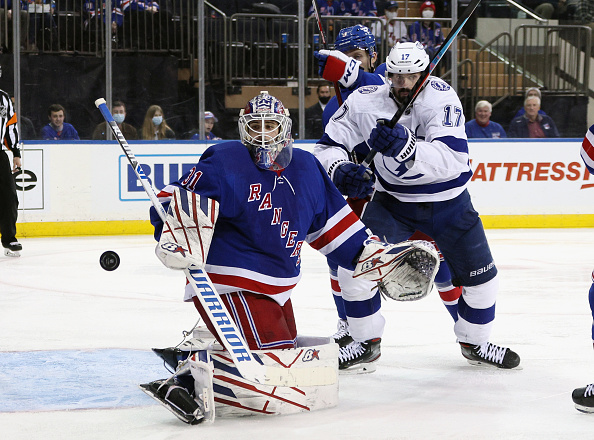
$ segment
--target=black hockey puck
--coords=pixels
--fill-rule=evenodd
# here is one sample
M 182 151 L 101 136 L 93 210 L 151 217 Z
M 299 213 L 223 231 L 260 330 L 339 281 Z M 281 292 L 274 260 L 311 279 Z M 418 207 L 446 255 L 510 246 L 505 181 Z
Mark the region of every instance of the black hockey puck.
M 100 264 L 103 269 L 107 271 L 112 271 L 118 268 L 120 263 L 120 259 L 117 253 L 113 251 L 105 251 L 100 258 Z

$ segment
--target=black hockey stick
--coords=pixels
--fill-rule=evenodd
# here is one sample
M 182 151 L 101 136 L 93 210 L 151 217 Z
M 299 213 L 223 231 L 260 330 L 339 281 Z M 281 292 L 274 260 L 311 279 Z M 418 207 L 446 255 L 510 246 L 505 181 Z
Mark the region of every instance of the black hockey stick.
M 467 7 L 462 14 L 455 25 L 451 30 L 446 39 L 443 43 L 440 49 L 431 61 L 428 67 L 415 84 L 402 104 L 391 120 L 386 124 L 388 127 L 393 128 L 405 112 L 412 104 L 428 80 L 429 77 L 436 67 L 474 11 L 478 6 L 481 0 L 473 0 Z M 365 167 L 369 167 L 373 160 L 377 152 L 372 149 L 362 163 Z
M 328 49 L 328 44 L 324 33 L 320 16 L 316 0 L 312 0 L 312 4 L 317 23 L 320 34 L 320 38 L 321 38 L 324 49 Z M 340 107 L 343 103 L 338 82 L 333 82 L 336 96 Z
M 232 359 L 234 364 L 244 379 L 258 384 L 295 387 L 296 386 L 314 386 L 335 383 L 336 379 L 336 370 L 323 366 L 304 369 L 294 368 L 294 369 L 265 365 L 258 356 L 253 354 L 241 333 L 238 329 L 205 270 L 197 265 L 192 265 L 183 271 L 191 287 L 194 291 L 217 333 L 222 343 Z M 161 219 L 165 224 L 167 214 L 164 209 L 147 177 L 114 119 L 103 98 L 99 98 L 95 102 L 125 154 L 131 166 Z

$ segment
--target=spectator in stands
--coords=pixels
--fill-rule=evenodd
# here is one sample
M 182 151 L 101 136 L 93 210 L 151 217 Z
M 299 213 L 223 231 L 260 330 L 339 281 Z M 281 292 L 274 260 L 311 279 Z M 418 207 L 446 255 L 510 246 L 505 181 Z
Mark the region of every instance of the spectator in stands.
M 326 0 L 316 0 L 317 2 L 319 14 L 322 16 L 333 15 L 337 16 L 348 15 L 350 12 L 350 4 L 348 1 Z M 314 15 L 313 5 L 309 9 L 308 16 Z
M 124 30 L 125 38 L 129 43 L 133 49 L 149 49 L 159 47 L 160 33 L 160 19 L 159 12 L 160 8 L 158 2 L 149 0 L 122 0 L 121 7 L 124 17 Z
M 163 111 L 161 107 L 157 105 L 151 105 L 148 109 L 146 113 L 140 135 L 140 138 L 144 140 L 152 140 L 175 139 L 175 133 L 168 125 L 164 117 Z
M 27 4 L 27 8 L 29 16 L 29 45 L 28 50 L 33 51 L 43 50 L 43 44 L 49 45 L 52 42 L 43 40 L 48 39 L 51 37 L 47 35 L 43 37 L 40 44 L 37 39 L 38 35 L 43 33 L 47 29 L 49 29 L 51 33 L 56 27 L 53 17 L 55 10 L 55 0 L 24 0 Z
M 408 35 L 407 28 L 404 22 L 398 19 L 398 12 L 399 6 L 397 1 L 388 1 L 385 7 L 384 13 L 385 15 L 380 17 L 381 21 L 381 26 L 379 22 L 375 21 L 371 24 L 372 32 L 376 38 L 376 43 L 379 45 L 383 38 L 387 38 L 388 47 L 391 47 L 403 38 L 407 39 Z M 382 26 L 385 31 L 385 35 L 382 35 Z
M 542 115 L 538 113 L 540 106 L 540 98 L 536 96 L 529 96 L 524 103 L 525 114 L 512 120 L 508 132 L 510 138 L 546 138 L 561 137 L 552 118 L 547 115 Z
M 319 84 L 317 90 L 318 102 L 312 106 L 305 109 L 305 139 L 320 139 L 324 133 L 322 118 L 323 111 L 331 97 L 330 88 L 328 84 Z
M 0 53 L 7 53 L 12 46 L 12 26 L 13 0 L 0 0 Z M 18 4 L 17 8 L 20 13 L 20 41 L 21 49 L 25 49 L 28 27 L 28 15 L 26 10 L 22 8 L 22 1 L 17 0 L 14 4 Z
M 435 5 L 432 1 L 428 0 L 421 4 L 420 9 L 420 15 L 425 19 L 421 22 L 414 22 L 409 29 L 409 40 L 413 42 L 418 41 L 422 43 L 431 60 L 433 58 L 441 46 L 444 40 L 440 24 L 431 20 L 435 15 Z
M 205 140 L 221 140 L 222 138 L 215 135 L 212 131 L 214 124 L 219 121 L 214 114 L 210 111 L 205 111 L 204 115 L 205 133 Z M 194 129 L 189 132 L 185 137 L 186 139 L 197 140 L 201 140 L 200 136 L 199 129 Z
M 101 9 L 96 8 L 96 4 L 97 0 L 86 0 L 84 4 L 84 10 L 87 15 L 87 19 L 85 21 L 85 28 L 91 30 L 92 32 L 96 32 L 104 25 L 106 17 L 105 2 L 102 3 L 103 5 Z M 122 0 L 112 0 L 111 30 L 112 34 L 112 42 L 115 43 L 115 47 L 121 47 L 122 33 L 122 28 L 124 20 L 124 16 L 121 8 Z
M 350 5 L 350 10 L 344 15 L 357 16 L 377 16 L 377 8 L 374 0 L 352 0 L 346 3 L 348 8 Z
M 536 87 L 532 87 L 526 90 L 525 99 L 531 96 L 536 96 L 540 99 L 542 100 L 542 98 L 540 90 Z M 517 112 L 514 117 L 515 118 L 521 116 L 525 114 L 525 110 L 523 106 L 517 111 Z M 542 115 L 546 115 L 546 113 L 541 109 L 537 112 Z
M 492 112 L 492 107 L 491 103 L 485 100 L 480 100 L 475 106 L 475 118 L 465 124 L 465 130 L 468 138 L 507 138 L 505 131 L 501 125 L 495 122 L 490 120 Z
M 77 130 L 70 124 L 65 122 L 65 110 L 63 106 L 59 104 L 51 104 L 48 109 L 48 119 L 50 120 L 49 124 L 43 127 L 40 133 L 40 138 L 44 140 L 80 140 Z
M 134 140 L 138 139 L 138 131 L 131 125 L 124 122 L 126 115 L 126 105 L 121 101 L 114 101 L 112 107 L 112 113 L 113 117 L 125 138 L 128 140 Z M 92 135 L 92 140 L 107 140 L 107 132 L 111 130 L 106 122 L 103 122 L 97 125 Z

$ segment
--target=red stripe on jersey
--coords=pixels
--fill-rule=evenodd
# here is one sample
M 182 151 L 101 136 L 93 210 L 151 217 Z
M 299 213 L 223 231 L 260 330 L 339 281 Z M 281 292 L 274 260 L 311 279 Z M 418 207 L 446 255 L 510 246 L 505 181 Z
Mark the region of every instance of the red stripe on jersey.
M 171 195 L 173 194 L 165 191 L 160 191 L 157 196 L 159 198 L 165 198 L 173 196 Z
M 590 159 L 594 160 L 594 148 L 587 136 L 585 137 L 582 144 L 582 148 L 586 154 L 590 157 Z M 589 131 L 590 134 L 593 135 L 592 131 Z
M 272 285 L 239 276 L 212 273 L 208 273 L 212 283 L 235 287 L 239 290 L 246 290 L 252 292 L 261 293 L 267 295 L 274 295 L 288 291 L 292 289 L 296 286 L 296 283 L 293 284 L 280 286 Z
M 440 298 L 444 301 L 448 302 L 457 301 L 461 295 L 462 293 L 462 287 L 455 287 L 450 290 L 444 291 L 439 291 Z
M 355 213 L 351 211 L 351 212 L 342 219 L 334 226 L 319 237 L 315 240 L 313 242 L 309 243 L 312 248 L 319 250 L 331 242 L 339 236 L 345 231 L 359 220 Z

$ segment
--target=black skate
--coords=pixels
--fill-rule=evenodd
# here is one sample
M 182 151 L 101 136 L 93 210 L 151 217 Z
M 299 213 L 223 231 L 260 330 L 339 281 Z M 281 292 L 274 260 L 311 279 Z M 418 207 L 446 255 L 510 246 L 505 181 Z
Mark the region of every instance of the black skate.
M 168 381 L 164 380 L 159 380 L 140 385 L 141 390 L 158 401 L 177 417 L 184 422 L 193 425 L 199 424 L 205 419 L 199 405 L 188 392 L 187 389 L 178 385 L 174 378 Z
M 380 344 L 382 339 L 378 338 L 374 338 L 363 342 L 354 341 L 347 345 L 339 349 L 339 369 L 342 374 L 351 374 L 369 373 L 375 371 L 375 365 L 371 365 L 371 363 L 376 361 L 381 355 Z
M 572 394 L 572 399 L 575 405 L 575 407 L 578 411 L 586 413 L 594 413 L 594 384 L 590 384 L 585 387 L 575 389 Z
M 16 257 L 20 257 L 20 251 L 22 250 L 22 246 L 19 242 L 15 241 L 8 244 L 3 244 L 4 250 L 4 254 L 5 256 Z
M 179 363 L 184 361 L 195 352 L 187 351 L 183 351 L 178 348 L 171 347 L 169 348 L 160 349 L 156 348 L 152 348 L 152 351 L 160 357 L 169 366 L 175 371 L 176 371 Z
M 505 369 L 512 369 L 518 367 L 520 363 L 520 358 L 518 354 L 508 348 L 495 345 L 488 342 L 482 345 L 476 345 L 460 342 L 462 354 L 470 364 L 477 365 L 489 365 Z
M 337 343 L 340 347 L 344 347 L 354 341 L 350 335 L 347 320 L 339 319 L 337 326 L 337 331 L 332 337 L 335 343 Z

